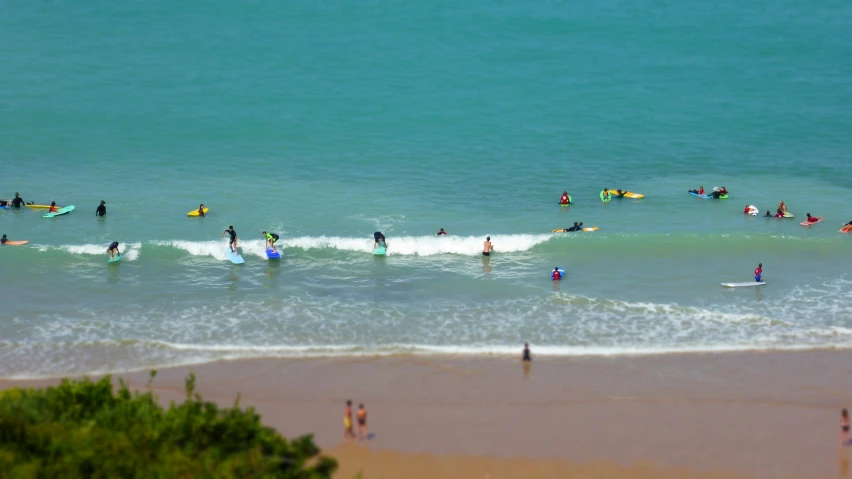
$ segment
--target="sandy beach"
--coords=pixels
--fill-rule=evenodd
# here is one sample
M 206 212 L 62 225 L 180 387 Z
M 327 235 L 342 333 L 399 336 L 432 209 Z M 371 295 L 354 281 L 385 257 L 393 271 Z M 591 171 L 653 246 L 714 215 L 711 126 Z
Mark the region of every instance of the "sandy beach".
M 205 398 L 229 406 L 240 393 L 242 406 L 255 406 L 267 422 L 288 436 L 312 433 L 325 452 L 341 459 L 340 478 L 364 471 L 366 478 L 475 477 L 502 478 L 563 477 L 709 477 L 806 478 L 845 476 L 838 449 L 840 409 L 852 405 L 852 392 L 848 379 L 852 370 L 852 351 L 804 351 L 800 352 L 690 354 L 626 357 L 535 358 L 531 365 L 516 358 L 415 356 L 350 359 L 270 359 L 220 362 L 160 370 L 152 387 L 164 402 L 182 399 L 183 378 L 192 370 L 198 377 L 198 388 Z M 345 399 L 367 405 L 369 430 L 376 435 L 367 447 L 342 444 L 342 416 Z M 52 385 L 57 379 L 0 380 L 0 387 Z M 145 387 L 148 372 L 120 374 L 135 387 Z

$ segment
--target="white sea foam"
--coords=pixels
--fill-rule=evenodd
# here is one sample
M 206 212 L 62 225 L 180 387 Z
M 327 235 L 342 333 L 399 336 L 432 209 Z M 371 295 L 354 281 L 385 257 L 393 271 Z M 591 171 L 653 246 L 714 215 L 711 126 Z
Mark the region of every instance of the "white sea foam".
M 40 245 L 36 246 L 39 251 L 44 252 L 55 250 L 63 251 L 75 255 L 93 255 L 104 256 L 109 245 L 107 244 L 85 244 L 81 245 L 62 245 L 58 246 Z M 122 261 L 133 261 L 139 258 L 142 245 L 141 243 L 132 243 L 128 244 L 120 244 L 119 249 L 122 253 Z

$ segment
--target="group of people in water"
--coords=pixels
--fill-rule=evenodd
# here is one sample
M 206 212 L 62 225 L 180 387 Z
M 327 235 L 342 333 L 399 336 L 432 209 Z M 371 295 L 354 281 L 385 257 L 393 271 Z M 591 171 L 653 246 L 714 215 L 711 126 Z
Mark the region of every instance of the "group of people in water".
M 719 187 L 714 187 L 712 192 L 706 193 L 702 185 L 697 189 L 689 190 L 689 193 L 693 193 L 702 196 L 706 196 L 715 199 L 722 199 L 728 197 L 728 191 L 725 186 Z

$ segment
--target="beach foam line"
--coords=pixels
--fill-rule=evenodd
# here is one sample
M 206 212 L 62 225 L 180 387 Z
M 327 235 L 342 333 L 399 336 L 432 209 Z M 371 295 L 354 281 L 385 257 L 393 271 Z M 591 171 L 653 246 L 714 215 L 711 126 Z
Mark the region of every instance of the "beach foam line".
M 101 256 L 105 255 L 109 244 L 84 244 L 82 245 L 62 245 L 58 246 L 42 245 L 35 245 L 39 252 L 56 251 L 63 251 L 75 255 L 96 255 Z M 129 244 L 120 244 L 119 249 L 122 253 L 122 260 L 129 261 L 133 261 L 139 258 L 142 243 L 131 243 Z

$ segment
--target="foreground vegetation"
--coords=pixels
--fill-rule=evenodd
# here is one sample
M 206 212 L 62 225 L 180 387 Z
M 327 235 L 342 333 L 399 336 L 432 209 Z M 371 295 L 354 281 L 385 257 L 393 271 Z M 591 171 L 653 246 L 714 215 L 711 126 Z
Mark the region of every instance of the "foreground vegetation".
M 64 380 L 59 386 L 42 389 L 13 389 L 0 393 L 0 478 L 262 478 L 315 479 L 330 478 L 337 466 L 333 459 L 321 456 L 310 435 L 289 441 L 272 428 L 264 426 L 254 408 L 240 409 L 239 397 L 232 408 L 220 408 L 210 402 L 205 402 L 195 390 L 195 377 L 191 373 L 186 382 L 186 401 L 162 409 L 153 393 L 132 393 L 122 380 L 115 389 L 109 376 L 95 382 L 86 379 L 79 381 Z

